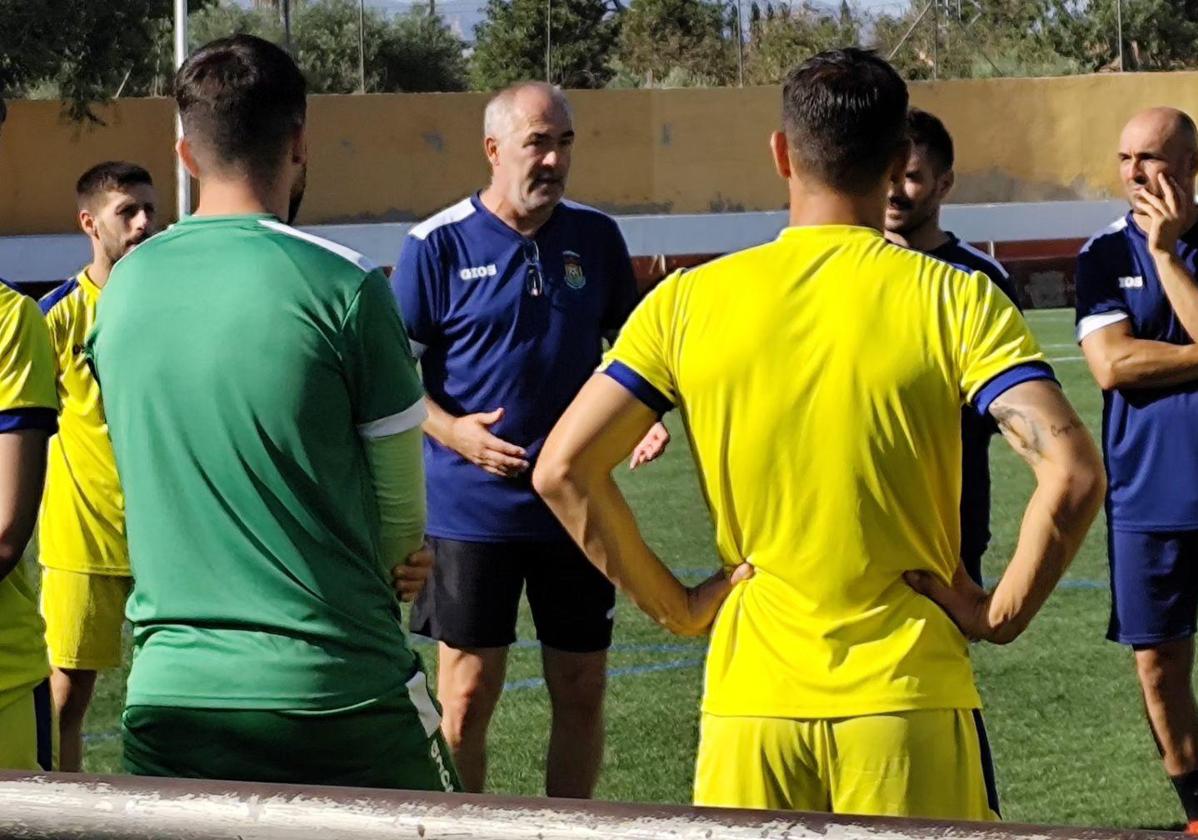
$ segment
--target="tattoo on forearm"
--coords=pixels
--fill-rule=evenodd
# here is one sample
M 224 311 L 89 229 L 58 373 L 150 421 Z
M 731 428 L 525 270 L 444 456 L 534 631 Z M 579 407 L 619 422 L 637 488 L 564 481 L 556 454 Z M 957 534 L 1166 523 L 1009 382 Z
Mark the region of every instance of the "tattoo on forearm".
M 1054 424 L 1050 426 L 1051 435 L 1055 438 L 1070 434 L 1083 429 L 1083 425 L 1080 420 L 1073 420 L 1060 427 Z
M 1004 436 L 1009 440 L 1020 454 L 1031 464 L 1038 464 L 1044 455 L 1038 424 L 1033 417 L 1017 408 L 1010 406 L 992 405 L 991 412 Z M 1061 433 L 1068 433 L 1068 427 L 1062 427 Z M 1053 427 L 1054 437 L 1058 432 L 1057 427 Z

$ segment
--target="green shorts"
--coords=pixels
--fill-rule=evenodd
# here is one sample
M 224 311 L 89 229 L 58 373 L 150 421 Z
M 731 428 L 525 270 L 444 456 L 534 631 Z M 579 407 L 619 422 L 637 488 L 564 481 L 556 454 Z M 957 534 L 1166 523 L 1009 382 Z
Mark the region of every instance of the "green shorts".
M 123 718 L 124 769 L 136 775 L 455 792 L 462 789 L 452 758 L 439 729 L 440 714 L 429 693 L 423 672 L 419 670 L 400 692 L 347 709 L 331 711 L 230 710 L 139 705 L 126 708 Z

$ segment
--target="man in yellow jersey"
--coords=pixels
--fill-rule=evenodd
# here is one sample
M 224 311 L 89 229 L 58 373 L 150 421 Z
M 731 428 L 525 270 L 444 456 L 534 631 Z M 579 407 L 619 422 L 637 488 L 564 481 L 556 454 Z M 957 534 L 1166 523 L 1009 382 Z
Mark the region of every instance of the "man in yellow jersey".
M 45 324 L 33 301 L 0 282 L 0 769 L 51 770 L 51 715 L 44 624 L 37 612 L 34 587 L 20 561 L 34 528 L 45 470 L 46 442 L 57 423 L 57 401 L 54 388 L 52 352 Z
M 980 703 L 968 655 L 969 638 L 1008 643 L 1025 628 L 1071 560 L 1103 499 L 1104 477 L 1098 453 L 1014 306 L 987 278 L 887 243 L 882 234 L 888 189 L 907 161 L 906 86 L 890 66 L 869 52 L 848 48 L 818 55 L 789 73 L 783 96 L 784 129 L 771 138 L 775 166 L 789 187 L 789 225 L 776 240 L 667 278 L 634 312 L 605 361 L 549 435 L 533 483 L 589 557 L 650 616 L 680 634 L 711 632 L 694 794 L 697 804 L 984 820 L 998 813 L 976 718 Z M 664 410 L 681 409 L 714 523 L 723 573 L 689 591 L 650 550 L 610 474 Z M 992 414 L 1038 480 L 1013 559 L 993 594 L 971 582 L 959 563 L 962 405 Z
M 97 671 L 121 665 L 121 633 L 131 581 L 125 531 L 124 504 L 98 386 L 84 355 L 84 342 L 93 325 L 99 296 L 116 261 L 155 232 L 156 196 L 149 173 L 137 164 L 109 161 L 90 168 L 76 183 L 79 224 L 92 244 L 93 258 L 90 264 L 41 300 L 54 347 L 61 413 L 59 432 L 51 441 L 46 485 L 39 528 L 39 556 L 43 570 L 41 602 L 52 669 L 51 685 L 60 735 L 58 769 L 70 772 L 81 770 L 83 720 L 94 691 Z
M 45 471 L 46 441 L 57 425 L 57 401 L 54 386 L 52 352 L 45 324 L 35 303 L 0 281 L 0 769 L 29 770 L 51 770 L 52 725 L 44 624 L 37 611 L 33 586 L 20 562 L 34 528 Z M 0 99 L 0 126 L 5 121 L 5 105 Z

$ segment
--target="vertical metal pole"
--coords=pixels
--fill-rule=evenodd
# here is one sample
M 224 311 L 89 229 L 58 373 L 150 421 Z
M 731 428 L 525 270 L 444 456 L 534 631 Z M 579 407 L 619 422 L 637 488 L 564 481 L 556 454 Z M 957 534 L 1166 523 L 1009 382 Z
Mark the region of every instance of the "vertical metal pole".
M 187 0 L 175 0 L 174 6 L 175 24 L 174 30 L 175 64 L 176 69 L 182 65 L 187 56 L 188 17 L 187 10 Z M 177 216 L 180 220 L 191 213 L 191 183 L 189 174 L 183 165 L 182 160 L 176 158 L 176 204 Z M 182 138 L 183 134 L 181 120 L 176 113 L 176 140 Z
M 552 0 L 546 0 L 546 41 L 545 64 L 545 81 L 551 83 L 551 4 Z
M 744 83 L 744 41 L 742 28 L 743 24 L 742 5 L 740 0 L 736 0 L 736 14 L 737 18 L 736 22 L 738 79 L 738 86 L 743 87 Z
M 934 81 L 938 79 L 938 59 L 939 37 L 939 0 L 933 0 L 932 19 L 932 33 L 933 37 L 932 46 L 932 76 Z
M 290 53 L 292 52 L 291 13 L 290 4 L 290 0 L 281 0 L 280 6 L 281 10 L 284 33 L 284 48 Z
M 1118 51 L 1118 58 L 1119 72 L 1124 72 L 1124 66 L 1123 38 L 1122 15 L 1122 0 L 1116 0 L 1116 15 L 1117 29 Z
M 364 32 L 365 0 L 359 0 L 358 30 L 359 42 L 359 72 L 360 80 L 359 93 L 366 93 L 364 41 L 365 39 Z

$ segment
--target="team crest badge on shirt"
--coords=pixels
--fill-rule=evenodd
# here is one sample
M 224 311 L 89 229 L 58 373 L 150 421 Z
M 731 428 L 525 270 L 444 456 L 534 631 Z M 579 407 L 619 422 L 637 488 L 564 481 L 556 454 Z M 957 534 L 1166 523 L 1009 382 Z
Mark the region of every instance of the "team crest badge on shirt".
M 580 289 L 584 287 L 586 283 L 586 278 L 582 268 L 581 259 L 580 255 L 574 251 L 563 251 L 564 271 L 564 278 L 567 285 L 573 289 Z

